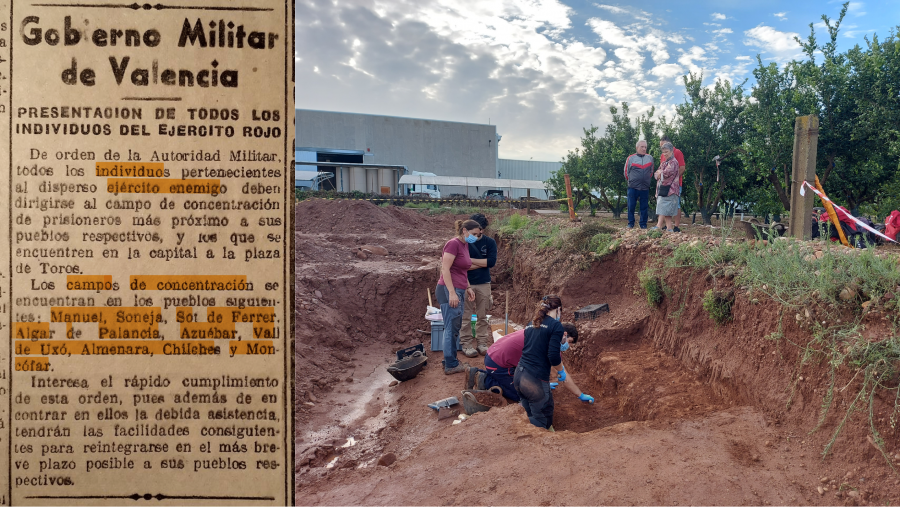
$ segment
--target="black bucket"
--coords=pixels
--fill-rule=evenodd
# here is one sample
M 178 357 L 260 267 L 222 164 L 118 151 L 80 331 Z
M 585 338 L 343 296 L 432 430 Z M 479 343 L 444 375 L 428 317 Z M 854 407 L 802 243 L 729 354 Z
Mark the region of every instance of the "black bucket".
M 427 356 L 420 351 L 415 351 L 413 354 L 395 362 L 387 367 L 387 371 L 396 379 L 401 382 L 409 380 L 416 377 L 425 366 L 427 361 Z

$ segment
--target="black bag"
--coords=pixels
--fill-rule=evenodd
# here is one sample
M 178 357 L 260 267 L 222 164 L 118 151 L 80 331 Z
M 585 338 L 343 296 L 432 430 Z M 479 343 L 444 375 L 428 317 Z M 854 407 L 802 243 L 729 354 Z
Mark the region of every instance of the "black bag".
M 670 189 L 671 185 L 660 185 L 658 189 L 658 196 L 661 197 L 665 197 L 669 196 Z

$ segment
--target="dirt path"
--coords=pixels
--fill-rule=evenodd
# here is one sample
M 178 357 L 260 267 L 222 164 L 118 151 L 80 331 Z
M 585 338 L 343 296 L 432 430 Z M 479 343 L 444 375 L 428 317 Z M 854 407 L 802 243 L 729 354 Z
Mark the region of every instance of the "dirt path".
M 513 276 L 504 257 L 498 265 L 494 315 L 503 315 L 501 292 L 510 289 L 515 319 L 523 319 L 525 304 L 543 286 L 563 280 L 555 289 L 563 296 L 566 321 L 576 307 L 607 301 L 614 312 L 579 326 L 582 339 L 562 356 L 582 390 L 596 397 L 597 404 L 585 405 L 567 391 L 556 392 L 555 434 L 532 427 L 518 404 L 491 410 L 453 426 L 451 419 L 439 421 L 427 403 L 460 394 L 463 375 L 445 376 L 440 368 L 441 352 L 429 352 L 429 365 L 413 380 L 394 385 L 385 370 L 397 349 L 423 341 L 429 350 L 429 337 L 416 331 L 424 328 L 425 290 L 436 283 L 438 253 L 449 232 L 453 217 L 425 217 L 411 210 L 379 208 L 370 204 L 319 201 L 298 206 L 297 307 L 297 501 L 299 505 L 618 504 L 849 504 L 900 502 L 900 479 L 866 447 L 863 431 L 842 436 L 843 453 L 822 462 L 819 455 L 828 432 L 808 436 L 810 414 L 816 415 L 816 400 L 786 412 L 782 395 L 791 375 L 763 339 L 770 323 L 756 311 L 757 324 L 738 318 L 733 329 L 719 329 L 688 311 L 675 334 L 669 309 L 652 311 L 635 291 L 637 261 L 649 252 L 628 251 L 577 276 L 561 278 L 520 262 Z M 377 244 L 386 248 L 389 255 L 357 257 L 360 245 Z M 680 283 L 695 292 L 703 280 Z M 459 359 L 481 367 L 481 358 L 467 359 Z

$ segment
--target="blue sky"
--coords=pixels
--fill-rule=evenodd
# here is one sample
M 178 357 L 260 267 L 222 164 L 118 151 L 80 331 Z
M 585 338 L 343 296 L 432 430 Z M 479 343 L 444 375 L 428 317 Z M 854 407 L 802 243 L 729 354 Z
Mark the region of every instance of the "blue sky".
M 636 115 L 655 107 L 658 114 L 673 115 L 674 105 L 683 101 L 682 75 L 690 71 L 703 72 L 705 85 L 724 78 L 736 83 L 751 77 L 758 53 L 767 62 L 783 64 L 801 55 L 793 36 L 808 37 L 810 23 L 815 23 L 819 38 L 827 36 L 820 15 L 838 16 L 842 1 L 700 0 L 685 2 L 650 1 L 634 3 L 568 0 L 303 0 L 296 4 L 296 104 L 300 108 L 495 124 L 503 138 L 499 146 L 501 158 L 557 161 L 577 144 L 583 128 L 591 124 L 605 126 L 609 118 L 609 106 L 627 102 Z M 900 23 L 900 0 L 853 1 L 841 27 L 840 49 L 848 49 L 874 33 L 885 36 Z

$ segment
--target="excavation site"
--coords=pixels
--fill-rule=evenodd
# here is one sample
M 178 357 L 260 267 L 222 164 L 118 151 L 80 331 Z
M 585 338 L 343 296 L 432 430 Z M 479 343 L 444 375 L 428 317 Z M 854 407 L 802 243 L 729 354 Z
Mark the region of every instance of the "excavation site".
M 625 220 L 591 217 L 573 224 L 567 216 L 495 208 L 482 210 L 416 209 L 350 200 L 305 199 L 295 206 L 295 336 L 296 500 L 299 505 L 877 505 L 900 503 L 900 339 L 897 334 L 898 249 L 851 250 L 822 241 L 804 242 L 785 238 L 751 239 L 725 221 L 713 227 L 685 224 L 683 234 L 624 228 Z M 495 239 L 499 252 L 491 274 L 490 324 L 495 337 L 524 328 L 544 294 L 557 294 L 562 300 L 562 321 L 575 323 L 580 338 L 561 357 L 573 381 L 596 402 L 587 404 L 561 385 L 554 390 L 553 432 L 531 425 L 521 404 L 501 402 L 468 416 L 461 402 L 440 412 L 427 405 L 452 397 L 462 400 L 466 374 L 444 375 L 441 350 L 433 351 L 431 323 L 424 318 L 439 277 L 442 246 L 455 235 L 454 222 L 482 211 L 491 223 L 484 233 Z M 401 352 L 421 344 L 428 363 L 412 378 L 399 382 L 388 370 Z M 458 361 L 484 369 L 484 356 L 466 357 L 460 350 Z M 608 311 L 574 314 L 589 305 L 607 305 Z M 461 333 L 470 333 L 469 315 L 464 313 Z

